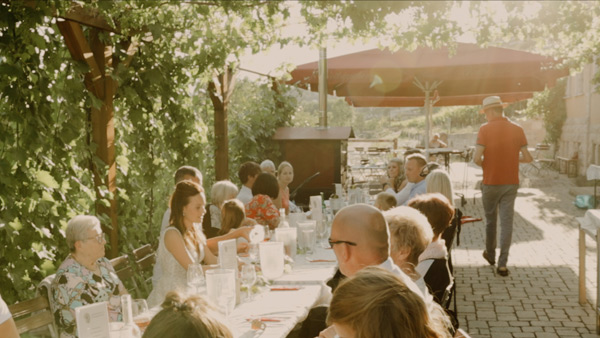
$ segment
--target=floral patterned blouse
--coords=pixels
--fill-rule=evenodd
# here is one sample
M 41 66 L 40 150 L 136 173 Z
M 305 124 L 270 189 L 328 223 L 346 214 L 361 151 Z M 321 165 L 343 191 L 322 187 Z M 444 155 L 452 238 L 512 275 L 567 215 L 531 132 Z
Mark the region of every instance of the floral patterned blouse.
M 253 196 L 250 202 L 246 205 L 245 209 L 246 213 L 246 217 L 251 218 L 257 221 L 257 223 L 264 225 L 269 225 L 270 229 L 274 229 L 278 226 L 279 220 L 279 212 L 277 208 L 269 196 L 261 194 Z
M 78 262 L 71 256 L 70 254 L 60 266 L 52 283 L 52 308 L 54 312 L 54 318 L 60 329 L 60 337 L 77 337 L 77 331 L 75 317 L 75 308 L 85 305 L 104 301 L 108 302 L 109 314 L 110 321 L 118 321 L 122 320 L 122 315 L 120 305 L 120 295 L 127 292 L 117 275 L 109 260 L 104 257 L 100 258 L 97 263 L 101 275 L 96 275 Z

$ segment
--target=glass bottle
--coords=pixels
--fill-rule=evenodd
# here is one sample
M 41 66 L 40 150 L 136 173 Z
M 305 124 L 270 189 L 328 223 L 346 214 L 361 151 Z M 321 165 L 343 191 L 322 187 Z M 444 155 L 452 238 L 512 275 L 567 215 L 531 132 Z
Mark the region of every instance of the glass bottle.
M 278 225 L 279 228 L 288 228 L 290 227 L 288 222 L 286 218 L 286 213 L 284 208 L 280 208 L 279 211 L 280 217 L 280 221 Z
M 132 304 L 132 300 L 131 295 L 127 294 L 121 296 L 121 304 L 123 315 L 123 319 L 124 325 L 119 331 L 119 338 L 141 338 L 141 332 L 138 326 L 134 322 L 133 317 Z

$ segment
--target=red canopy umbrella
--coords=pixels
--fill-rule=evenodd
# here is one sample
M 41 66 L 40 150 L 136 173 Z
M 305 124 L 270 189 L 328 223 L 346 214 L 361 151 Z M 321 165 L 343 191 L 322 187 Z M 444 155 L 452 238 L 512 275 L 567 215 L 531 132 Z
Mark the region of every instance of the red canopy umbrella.
M 506 102 L 513 102 L 531 97 L 533 92 L 544 90 L 548 86 L 554 86 L 557 79 L 568 74 L 568 70 L 559 70 L 551 68 L 558 63 L 554 59 L 536 54 L 511 49 L 494 47 L 482 48 L 474 44 L 458 43 L 454 53 L 447 47 L 436 49 L 421 47 L 412 52 L 374 49 L 327 59 L 327 90 L 329 94 L 346 97 L 347 102 L 359 107 L 376 106 L 416 107 L 424 104 L 427 112 L 427 140 L 429 135 L 430 108 L 432 104 L 431 94 L 436 91 L 436 102 L 440 105 L 467 105 L 480 104 L 483 98 L 490 95 L 498 95 Z M 318 91 L 318 62 L 312 62 L 298 66 L 291 74 L 293 78 L 286 83 L 314 91 Z

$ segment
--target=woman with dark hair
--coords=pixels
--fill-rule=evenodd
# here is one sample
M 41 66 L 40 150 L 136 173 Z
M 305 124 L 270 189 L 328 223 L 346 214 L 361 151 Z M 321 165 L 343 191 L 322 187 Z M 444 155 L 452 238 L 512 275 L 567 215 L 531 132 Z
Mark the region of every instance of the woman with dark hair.
M 176 189 L 171 198 L 170 205 L 171 213 L 168 227 L 161 232 L 157 256 L 157 263 L 160 267 L 161 274 L 156 280 L 156 284 L 148 299 L 149 306 L 154 306 L 160 304 L 168 292 L 174 290 L 185 290 L 187 282 L 186 274 L 188 265 L 193 263 L 216 264 L 218 260 L 206 245 L 206 237 L 195 225 L 195 223 L 202 223 L 206 203 L 203 188 L 192 181 L 183 181 L 177 184 Z
M 181 337 L 192 338 L 231 338 L 234 336 L 224 322 L 220 315 L 213 307 L 200 296 L 192 296 L 188 298 L 184 298 L 176 292 L 169 292 L 162 304 L 162 310 L 154 317 L 145 331 L 143 337 L 146 338 L 177 338 Z
M 439 193 L 428 193 L 415 197 L 407 203 L 409 207 L 419 210 L 427 219 L 433 231 L 433 236 L 432 240 L 422 253 L 418 257 L 418 263 L 416 270 L 422 277 L 437 302 L 441 302 L 446 289 L 453 279 L 448 263 L 448 250 L 442 235 L 449 226 L 454 216 L 454 209 L 448 199 L 443 195 Z
M 267 173 L 261 173 L 258 176 L 252 188 L 253 199 L 246 205 L 246 216 L 255 220 L 260 224 L 264 225 L 268 225 L 270 229 L 276 229 L 280 219 L 278 210 L 273 201 L 279 196 L 279 184 L 277 178 L 271 174 Z

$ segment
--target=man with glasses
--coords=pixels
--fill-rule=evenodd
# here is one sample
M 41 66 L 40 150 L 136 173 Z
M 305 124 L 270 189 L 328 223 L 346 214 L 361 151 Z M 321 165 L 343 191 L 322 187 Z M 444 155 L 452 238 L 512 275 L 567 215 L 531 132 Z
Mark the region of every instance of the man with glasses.
M 329 242 L 336 256 L 341 273 L 348 278 L 367 266 L 379 266 L 393 273 L 402 279 L 411 290 L 425 299 L 424 294 L 412 280 L 394 264 L 390 256 L 390 239 L 387 223 L 381 211 L 374 207 L 366 204 L 356 204 L 341 209 L 336 215 L 333 221 Z

